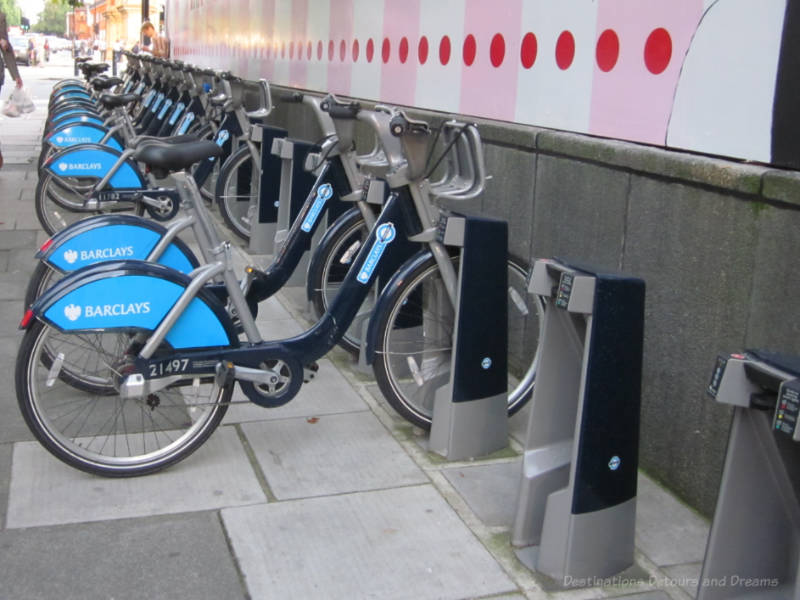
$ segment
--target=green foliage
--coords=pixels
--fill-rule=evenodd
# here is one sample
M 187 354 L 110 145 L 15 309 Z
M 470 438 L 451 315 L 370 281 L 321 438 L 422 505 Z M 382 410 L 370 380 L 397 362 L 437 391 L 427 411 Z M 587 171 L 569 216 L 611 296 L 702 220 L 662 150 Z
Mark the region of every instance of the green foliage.
M 64 2 L 57 0 L 49 0 L 45 5 L 43 10 L 39 15 L 39 20 L 32 28 L 34 32 L 63 36 L 66 32 L 66 13 L 70 11 L 71 7 Z
M 17 4 L 16 0 L 0 0 L 0 11 L 4 12 L 6 16 L 8 26 L 19 26 L 21 22 L 21 10 Z

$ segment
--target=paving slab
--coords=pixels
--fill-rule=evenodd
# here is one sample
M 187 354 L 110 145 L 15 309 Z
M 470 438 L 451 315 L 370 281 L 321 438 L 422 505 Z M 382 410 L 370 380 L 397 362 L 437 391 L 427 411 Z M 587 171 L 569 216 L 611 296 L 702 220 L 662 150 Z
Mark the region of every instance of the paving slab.
M 708 522 L 687 506 L 669 494 L 646 475 L 640 474 L 638 481 L 637 523 L 635 543 L 637 547 L 653 562 L 659 566 L 667 566 L 703 561 L 709 528 Z
M 269 504 L 222 511 L 223 520 L 251 596 L 255 598 L 325 598 L 329 600 L 363 598 L 459 599 L 514 592 L 517 588 L 450 507 L 430 485 Z
M 520 459 L 514 461 L 465 467 L 445 468 L 441 471 L 485 525 L 510 527 L 514 521 L 522 467 Z
M 17 350 L 21 337 L 0 337 L 0 383 L 0 424 L 0 443 L 34 440 L 34 436 L 25 424 L 18 407 L 14 380 L 15 372 L 14 366 L 16 361 Z M 16 314 L 14 319 L 17 323 L 21 314 Z
M 283 419 L 295 417 L 309 417 L 340 413 L 346 413 L 367 410 L 367 406 L 340 372 L 330 361 L 322 359 L 318 362 L 319 370 L 314 380 L 304 385 L 297 397 L 284 406 L 276 408 L 265 408 L 250 402 L 232 405 L 225 416 L 224 423 Z M 245 401 L 246 397 L 237 384 L 232 401 Z
M 199 511 L 266 501 L 266 497 L 253 471 L 236 432 L 233 427 L 220 427 L 202 447 L 184 461 L 156 474 L 144 477 L 119 479 L 104 478 L 81 472 L 58 461 L 36 442 L 15 443 L 6 524 L 8 528 L 30 527 Z
M 3 342 L 13 344 L 14 348 L 18 346 L 23 333 L 19 328 L 19 324 L 24 314 L 23 299 L 12 299 L 8 300 L 0 300 L 0 337 L 14 338 Z
M 426 476 L 403 451 L 371 412 L 245 423 L 241 426 L 272 491 L 278 499 L 300 498 L 369 490 L 427 482 Z
M 658 587 L 665 588 L 672 588 L 679 587 L 691 597 L 694 598 L 697 593 L 702 571 L 702 563 L 690 563 L 692 564 L 678 565 L 662 569 L 666 576 L 657 580 Z
M 37 232 L 33 230 L 16 230 L 12 231 L 5 231 L 0 234 L 0 249 L 29 248 L 33 249 L 37 248 L 36 241 Z
M 0 531 L 5 527 L 5 517 L 7 506 L 8 494 L 11 475 L 11 466 L 13 446 L 9 443 L 0 443 Z
M 6 272 L 0 273 L 0 300 L 19 300 L 21 302 L 24 297 L 30 278 L 30 274 L 25 272 L 15 271 L 17 272 Z
M 128 519 L 87 524 L 0 531 L 0 579 L 3 583 L 0 597 L 12 599 L 105 600 L 125 600 L 190 598 L 194 600 L 246 599 L 236 567 L 230 555 L 220 521 L 216 513 L 197 513 L 185 515 L 144 519 Z

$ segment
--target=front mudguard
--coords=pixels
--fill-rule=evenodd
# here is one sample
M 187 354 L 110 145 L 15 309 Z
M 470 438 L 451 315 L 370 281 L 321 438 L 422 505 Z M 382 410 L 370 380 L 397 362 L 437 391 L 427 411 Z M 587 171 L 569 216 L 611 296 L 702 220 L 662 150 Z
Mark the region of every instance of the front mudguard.
M 124 260 L 149 260 L 188 274 L 200 264 L 196 256 L 183 241 L 176 237 L 159 257 L 150 259 L 151 253 L 158 243 L 167 234 L 167 229 L 156 222 L 132 215 L 111 214 L 95 216 L 80 220 L 55 234 L 36 254 L 36 258 L 46 263 L 52 268 L 63 273 L 73 272 L 92 264 L 103 262 Z
M 150 332 L 156 329 L 192 280 L 187 275 L 161 265 L 139 261 L 114 261 L 85 267 L 60 280 L 44 293 L 30 308 L 34 316 L 62 332 L 74 333 L 103 331 L 138 332 Z M 165 342 L 175 349 L 238 347 L 238 338 L 233 324 L 222 303 L 209 291 L 201 289 L 166 334 Z
M 369 320 L 365 343 L 365 360 L 368 365 L 373 363 L 378 340 L 380 316 L 392 308 L 397 301 L 397 297 L 401 290 L 403 285 L 414 270 L 420 265 L 433 258 L 433 254 L 428 250 L 423 250 L 413 256 L 398 269 L 383 288 L 376 302 Z

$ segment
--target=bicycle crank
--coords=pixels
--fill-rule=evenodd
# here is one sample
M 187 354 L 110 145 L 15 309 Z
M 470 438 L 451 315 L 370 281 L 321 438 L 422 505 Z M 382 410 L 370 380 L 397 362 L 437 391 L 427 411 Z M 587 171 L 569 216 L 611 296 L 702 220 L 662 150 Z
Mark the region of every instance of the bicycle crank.
M 229 381 L 234 380 L 239 382 L 240 387 L 249 400 L 258 405 L 268 408 L 275 408 L 286 404 L 296 396 L 304 380 L 304 369 L 300 362 L 293 358 L 286 357 L 268 359 L 260 363 L 257 368 L 238 366 L 229 361 L 223 361 L 216 366 L 216 375 L 218 384 L 223 385 Z

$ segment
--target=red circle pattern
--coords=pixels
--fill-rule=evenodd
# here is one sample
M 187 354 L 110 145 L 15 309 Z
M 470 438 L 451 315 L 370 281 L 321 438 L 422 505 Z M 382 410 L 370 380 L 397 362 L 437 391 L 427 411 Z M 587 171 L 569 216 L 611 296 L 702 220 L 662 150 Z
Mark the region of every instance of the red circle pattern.
M 651 31 L 646 40 L 643 51 L 643 62 L 648 71 L 655 75 L 663 73 L 670 65 L 673 49 L 672 38 L 666 29 L 658 28 Z M 598 37 L 595 46 L 595 58 L 598 70 L 608 72 L 614 69 L 619 61 L 621 45 L 617 31 L 607 28 Z M 560 33 L 555 46 L 555 62 L 559 69 L 566 70 L 572 66 L 576 53 L 576 41 L 571 31 L 565 30 Z M 539 40 L 533 32 L 526 32 L 520 43 L 519 58 L 521 66 L 526 69 L 531 69 L 537 61 L 539 52 Z M 488 51 L 489 62 L 497 69 L 506 61 L 507 41 L 503 34 L 497 32 L 490 40 Z M 462 47 L 462 63 L 468 67 L 473 65 L 479 54 L 479 46 L 474 34 L 468 34 L 464 39 Z M 297 60 L 302 60 L 305 53 L 307 60 L 312 60 L 314 44 L 311 40 L 305 41 L 288 41 L 289 60 L 294 58 L 296 46 Z M 286 58 L 287 42 L 280 43 L 276 41 L 261 49 L 261 55 L 271 59 Z M 445 35 L 440 38 L 438 50 L 440 65 L 447 66 L 452 56 L 452 42 L 449 36 Z M 419 38 L 417 49 L 417 58 L 420 65 L 427 64 L 430 52 L 430 40 L 424 35 Z M 398 41 L 397 58 L 401 64 L 407 63 L 410 55 L 410 41 L 404 36 Z M 384 37 L 381 44 L 381 59 L 385 65 L 392 58 L 392 43 L 389 37 Z M 373 61 L 375 53 L 375 40 L 367 38 L 364 55 L 368 64 Z M 361 55 L 361 47 L 358 39 L 353 39 L 350 51 L 352 62 L 356 63 Z M 338 58 L 342 63 L 347 60 L 348 41 L 342 38 L 339 42 Z M 327 46 L 327 57 L 329 62 L 335 61 L 336 47 L 335 41 L 330 39 Z M 316 60 L 323 60 L 324 42 L 320 39 L 316 45 Z
M 569 68 L 574 60 L 575 52 L 575 41 L 571 32 L 567 31 L 563 31 L 559 36 L 556 45 L 555 56 L 557 65 L 561 70 L 565 70 Z
M 372 62 L 374 55 L 374 42 L 372 38 L 369 38 L 367 42 L 366 49 L 366 54 L 367 62 L 370 63 Z
M 619 39 L 615 31 L 611 29 L 607 29 L 599 36 L 596 47 L 596 61 L 599 69 L 604 72 L 610 71 L 616 64 L 619 57 Z
M 418 47 L 418 59 L 420 64 L 424 65 L 427 61 L 429 50 L 428 40 L 426 36 L 421 36 Z
M 505 56 L 505 40 L 501 33 L 497 33 L 492 39 L 490 46 L 490 60 L 492 65 L 496 68 L 502 64 Z
M 449 62 L 451 54 L 451 44 L 449 36 L 443 36 L 440 42 L 439 49 L 439 57 L 441 65 L 447 65 Z
M 672 53 L 672 41 L 668 32 L 662 28 L 658 28 L 651 32 L 646 41 L 644 51 L 644 59 L 647 69 L 654 74 L 659 74 L 663 72 L 669 64 Z
M 466 66 L 471 66 L 474 62 L 477 52 L 477 44 L 475 39 L 473 35 L 469 34 L 465 39 L 463 45 L 463 61 Z
M 408 58 L 409 52 L 409 43 L 407 37 L 402 37 L 399 44 L 398 53 L 399 59 L 402 64 L 405 64 Z
M 382 45 L 382 57 L 383 63 L 388 63 L 390 57 L 391 49 L 391 44 L 388 38 L 384 38 Z
M 532 32 L 528 32 L 523 38 L 520 51 L 520 58 L 523 68 L 530 69 L 533 65 L 535 63 L 538 51 L 538 44 L 536 36 Z

